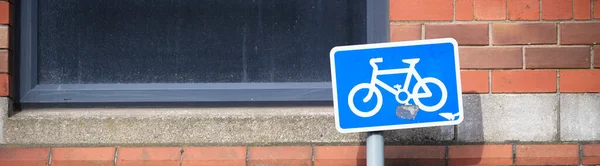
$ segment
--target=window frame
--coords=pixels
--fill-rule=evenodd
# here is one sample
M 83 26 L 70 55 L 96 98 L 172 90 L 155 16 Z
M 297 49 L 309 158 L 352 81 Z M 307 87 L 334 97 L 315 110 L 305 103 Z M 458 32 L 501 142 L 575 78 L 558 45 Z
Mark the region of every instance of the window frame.
M 17 66 L 15 97 L 19 103 L 25 104 L 54 103 L 120 103 L 143 102 L 237 102 L 264 101 L 268 102 L 275 101 L 332 101 L 332 89 L 331 82 L 300 82 L 278 83 L 189 83 L 185 84 L 173 83 L 147 84 L 143 83 L 137 84 L 38 84 L 38 51 L 37 39 L 38 27 L 38 0 L 23 0 L 17 1 L 19 8 L 17 23 L 18 27 L 18 45 L 16 52 Z M 385 42 L 389 41 L 389 0 L 366 0 L 366 35 L 366 43 Z

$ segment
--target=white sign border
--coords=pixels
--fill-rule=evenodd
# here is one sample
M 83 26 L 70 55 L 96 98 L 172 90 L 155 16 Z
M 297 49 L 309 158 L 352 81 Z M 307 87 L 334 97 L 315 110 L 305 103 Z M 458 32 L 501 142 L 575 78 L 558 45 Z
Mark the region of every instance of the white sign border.
M 430 39 L 411 41 L 405 41 L 381 43 L 366 44 L 343 46 L 337 46 L 331 49 L 330 54 L 330 61 L 332 85 L 333 101 L 334 107 L 335 125 L 337 130 L 341 133 L 352 133 L 361 132 L 380 131 L 391 130 L 406 129 L 430 127 L 456 125 L 460 124 L 464 119 L 461 78 L 458 48 L 458 45 L 456 40 L 452 38 L 439 38 L 437 39 Z M 458 102 L 459 110 L 459 119 L 454 121 L 432 122 L 424 123 L 408 124 L 394 125 L 371 127 L 367 127 L 347 129 L 342 129 L 339 120 L 339 112 L 336 80 L 336 76 L 334 56 L 339 51 L 360 50 L 364 49 L 383 48 L 406 46 L 426 45 L 431 44 L 440 44 L 442 43 L 451 43 L 454 48 L 455 70 L 456 74 Z

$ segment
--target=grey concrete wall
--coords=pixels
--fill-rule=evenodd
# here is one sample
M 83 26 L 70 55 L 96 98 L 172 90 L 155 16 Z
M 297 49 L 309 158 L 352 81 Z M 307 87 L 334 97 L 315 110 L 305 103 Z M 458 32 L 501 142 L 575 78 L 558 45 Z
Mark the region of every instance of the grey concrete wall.
M 600 94 L 560 94 L 560 126 L 561 130 L 560 137 L 562 141 L 595 141 L 600 140 Z
M 12 103 L 10 98 L 4 97 L 0 97 L 0 129 L 4 129 L 4 125 L 9 116 L 12 112 Z M 0 144 L 5 144 L 4 137 L 4 132 L 0 132 Z
M 103 109 L 99 108 L 85 109 L 32 109 L 17 113 L 13 116 L 2 118 L 3 129 L 1 133 L 4 145 L 29 146 L 49 145 L 58 146 L 137 145 L 255 145 L 330 144 L 364 144 L 365 134 L 342 134 L 335 131 L 332 107 L 253 107 L 251 108 L 135 108 Z M 384 132 L 387 144 L 434 144 L 483 142 L 492 143 L 520 141 L 527 142 L 590 141 L 600 141 L 600 122 L 600 94 L 477 94 L 464 95 L 465 120 L 459 125 Z M 10 111 L 7 98 L 0 100 L 2 114 L 6 115 Z
M 15 144 L 88 145 L 143 144 L 169 145 L 180 144 L 215 145 L 266 145 L 289 144 L 361 144 L 366 136 L 362 134 L 343 134 L 336 132 L 334 124 L 334 119 L 331 107 L 309 107 L 297 108 L 246 108 L 176 109 L 123 109 L 117 110 L 95 109 L 80 110 L 70 109 L 50 109 L 22 112 L 8 119 L 5 124 L 5 139 L 8 144 Z M 452 126 L 385 132 L 389 143 L 433 143 L 452 140 L 454 135 Z
M 557 94 L 511 94 L 495 95 L 465 95 L 465 122 L 457 126 L 458 140 L 462 142 L 502 142 L 515 141 L 540 142 L 557 141 L 558 125 L 557 123 L 559 107 Z

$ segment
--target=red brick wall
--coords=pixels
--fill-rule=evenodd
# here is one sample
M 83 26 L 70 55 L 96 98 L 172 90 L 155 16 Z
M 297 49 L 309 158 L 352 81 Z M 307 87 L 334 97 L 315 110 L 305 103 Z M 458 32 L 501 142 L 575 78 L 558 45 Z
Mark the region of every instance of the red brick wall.
M 12 13 L 13 5 L 8 1 L 0 1 L 0 96 L 9 96 L 9 77 L 10 79 L 9 72 L 9 64 L 10 48 L 13 47 L 9 45 L 9 40 L 10 36 L 11 36 L 9 32 L 12 27 L 11 22 L 12 24 L 12 17 L 11 11 Z
M 391 41 L 415 40 L 448 37 L 454 38 L 458 41 L 463 88 L 464 93 L 544 93 L 569 92 L 600 92 L 600 56 L 600 9 L 600 0 L 390 0 Z
M 366 146 L 356 146 L 239 146 L 201 147 L 58 147 L 52 148 L 47 147 L 31 148 L 0 148 L 0 165 L 104 165 L 108 166 L 119 165 L 143 165 L 186 166 L 190 165 L 201 166 L 208 165 L 212 166 L 219 165 L 239 166 L 252 165 L 293 165 L 336 166 L 357 166 L 366 164 Z M 494 145 L 451 145 L 409 146 L 385 145 L 385 165 L 448 165 L 452 166 L 473 165 L 600 165 L 600 144 L 546 144 L 542 145 L 526 144 L 498 144 Z

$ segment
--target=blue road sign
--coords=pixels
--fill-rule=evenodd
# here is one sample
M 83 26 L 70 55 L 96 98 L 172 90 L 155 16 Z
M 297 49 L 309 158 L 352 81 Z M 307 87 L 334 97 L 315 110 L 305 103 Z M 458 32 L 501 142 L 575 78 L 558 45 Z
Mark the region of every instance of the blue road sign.
M 452 125 L 460 124 L 464 120 L 458 49 L 456 40 L 449 38 L 435 39 L 344 46 L 334 47 L 330 53 L 333 95 L 335 114 L 336 127 L 338 131 L 343 133 L 377 131 L 426 127 Z

